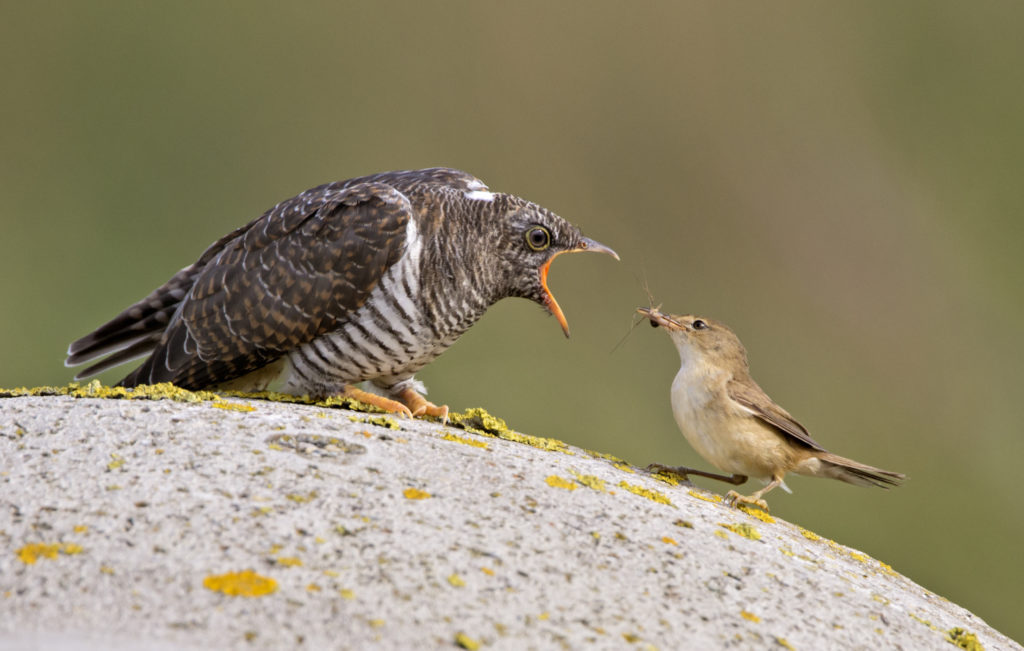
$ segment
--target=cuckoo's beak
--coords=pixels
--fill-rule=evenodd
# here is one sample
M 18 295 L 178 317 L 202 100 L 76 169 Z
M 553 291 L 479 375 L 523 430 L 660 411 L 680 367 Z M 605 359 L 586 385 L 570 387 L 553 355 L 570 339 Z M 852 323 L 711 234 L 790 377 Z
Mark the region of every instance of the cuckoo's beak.
M 567 321 L 560 307 L 548 287 L 547 278 L 551 263 L 557 256 L 563 253 L 568 253 L 588 251 L 608 254 L 619 261 L 619 256 L 611 249 L 591 239 L 583 237 L 576 248 L 556 252 L 539 268 L 540 280 L 545 294 L 544 301 L 545 306 L 558 321 L 567 339 L 570 333 Z

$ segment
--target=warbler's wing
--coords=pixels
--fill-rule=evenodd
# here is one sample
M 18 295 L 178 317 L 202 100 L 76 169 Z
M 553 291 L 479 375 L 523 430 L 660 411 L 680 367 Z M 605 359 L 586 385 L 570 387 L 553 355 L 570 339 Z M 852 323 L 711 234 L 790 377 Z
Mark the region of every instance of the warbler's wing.
M 741 381 L 734 379 L 729 381 L 727 385 L 728 395 L 753 415 L 783 433 L 816 450 L 825 451 L 825 449 L 812 438 L 808 431 L 785 410 L 779 406 L 748 376 Z

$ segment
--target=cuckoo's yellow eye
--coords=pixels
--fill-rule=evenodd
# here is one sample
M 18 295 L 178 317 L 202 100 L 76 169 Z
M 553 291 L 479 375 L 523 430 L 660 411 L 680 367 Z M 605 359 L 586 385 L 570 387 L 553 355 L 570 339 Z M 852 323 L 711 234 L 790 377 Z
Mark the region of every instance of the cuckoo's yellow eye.
M 541 226 L 533 226 L 526 231 L 526 240 L 529 247 L 535 251 L 542 251 L 550 247 L 551 240 L 551 236 L 549 231 L 545 228 Z

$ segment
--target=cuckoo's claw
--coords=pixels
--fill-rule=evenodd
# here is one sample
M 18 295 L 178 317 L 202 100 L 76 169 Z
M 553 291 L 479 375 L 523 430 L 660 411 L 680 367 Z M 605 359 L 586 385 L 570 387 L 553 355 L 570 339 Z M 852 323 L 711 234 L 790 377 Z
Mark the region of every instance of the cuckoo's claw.
M 413 417 L 425 415 L 440 418 L 443 424 L 447 424 L 448 419 L 449 409 L 447 405 L 438 406 L 430 402 L 412 388 L 406 388 L 398 394 L 399 399 L 410 409 Z
M 410 418 L 412 418 L 414 414 L 406 404 L 372 393 L 365 391 L 353 386 L 346 386 L 344 390 L 340 393 L 340 397 L 346 397 L 355 399 L 359 401 L 379 408 L 390 413 L 398 413 Z

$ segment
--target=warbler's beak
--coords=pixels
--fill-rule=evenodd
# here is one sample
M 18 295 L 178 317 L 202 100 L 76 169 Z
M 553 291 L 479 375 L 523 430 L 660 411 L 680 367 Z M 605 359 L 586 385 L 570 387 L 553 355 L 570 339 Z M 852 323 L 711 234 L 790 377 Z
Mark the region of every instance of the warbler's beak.
M 637 312 L 647 317 L 650 321 L 652 327 L 664 326 L 665 327 L 678 329 L 681 326 L 666 315 L 662 313 L 656 308 L 645 308 L 641 307 L 637 308 Z
M 619 260 L 619 256 L 611 249 L 589 238 L 583 237 L 577 248 L 559 251 L 550 257 L 539 269 L 540 280 L 545 294 L 544 305 L 548 310 L 558 321 L 567 339 L 570 334 L 568 323 L 560 307 L 548 287 L 547 279 L 551 263 L 555 258 L 563 253 L 586 252 L 584 251 L 605 253 Z

